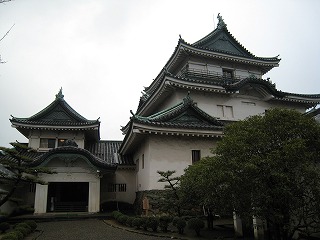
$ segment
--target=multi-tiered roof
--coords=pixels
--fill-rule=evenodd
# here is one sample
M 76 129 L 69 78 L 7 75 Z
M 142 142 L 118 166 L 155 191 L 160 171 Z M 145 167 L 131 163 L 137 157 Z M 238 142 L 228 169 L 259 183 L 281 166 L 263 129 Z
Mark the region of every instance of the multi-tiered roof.
M 120 148 L 120 152 L 129 152 L 125 149 L 134 148 L 135 142 L 139 141 L 137 133 L 187 134 L 192 131 L 200 133 L 204 136 L 213 136 L 208 127 L 210 124 L 211 130 L 215 128 L 215 136 L 220 136 L 223 132 L 218 120 L 211 121 L 207 117 L 206 122 L 207 134 L 204 135 L 203 122 L 199 121 L 194 121 L 190 126 L 190 118 L 181 118 L 177 122 L 178 116 L 171 117 L 173 112 L 177 109 L 182 109 L 187 105 L 199 114 L 195 116 L 199 117 L 201 110 L 192 104 L 186 104 L 185 100 L 173 107 L 158 112 L 160 107 L 178 88 L 187 91 L 196 91 L 216 93 L 228 96 L 239 92 L 246 87 L 256 90 L 264 101 L 291 102 L 300 107 L 306 109 L 320 103 L 320 94 L 311 95 L 309 94 L 297 94 L 285 92 L 276 89 L 275 85 L 268 79 L 262 79 L 262 76 L 273 68 L 279 66 L 280 60 L 278 56 L 272 57 L 257 57 L 240 44 L 237 40 L 228 30 L 226 24 L 220 15 L 218 15 L 218 24 L 216 28 L 206 36 L 192 44 L 187 43 L 181 36 L 175 49 L 168 61 L 158 75 L 149 86 L 145 88 L 139 102 L 137 110 L 130 119 L 129 123 L 121 129 L 126 136 Z M 214 63 L 219 63 L 215 65 L 229 65 L 240 66 L 243 70 L 254 69 L 257 75 L 239 76 L 234 75 L 230 78 L 226 78 L 221 72 L 191 68 L 188 63 L 190 59 L 194 61 Z
M 218 25 L 212 32 L 198 41 L 192 44 L 188 43 L 180 37 L 174 52 L 166 64 L 153 82 L 149 86 L 145 88 L 137 109 L 137 114 L 143 115 L 152 112 L 154 106 L 165 99 L 175 88 L 181 88 L 191 90 L 199 90 L 207 92 L 216 92 L 226 94 L 236 92 L 242 87 L 247 84 L 252 84 L 269 99 L 280 101 L 295 102 L 299 104 L 303 104 L 309 108 L 320 102 L 320 95 L 298 94 L 284 92 L 277 90 L 274 84 L 268 79 L 257 78 L 253 76 L 246 77 L 234 76 L 230 79 L 226 79 L 221 73 L 205 70 L 191 69 L 185 64 L 187 60 L 192 58 L 214 60 L 224 63 L 238 64 L 259 70 L 261 76 L 275 67 L 279 66 L 280 59 L 277 56 L 273 57 L 258 57 L 254 55 L 241 45 L 233 35 L 228 31 L 227 26 L 221 16 L 218 14 Z

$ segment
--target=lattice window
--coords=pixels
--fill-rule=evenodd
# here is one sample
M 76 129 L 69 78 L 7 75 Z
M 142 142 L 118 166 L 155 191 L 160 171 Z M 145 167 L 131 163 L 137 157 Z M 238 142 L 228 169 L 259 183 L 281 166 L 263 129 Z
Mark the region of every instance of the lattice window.
M 222 70 L 223 72 L 223 78 L 228 79 L 233 79 L 233 71 L 229 69 L 224 69 Z
M 126 184 L 118 184 L 118 191 L 121 192 L 126 192 Z
M 110 192 L 126 192 L 126 184 L 121 184 L 109 183 L 107 186 L 107 191 Z
M 144 154 L 142 154 L 142 159 L 141 157 L 142 161 L 141 164 L 141 168 L 144 169 L 145 165 L 145 160 L 144 162 L 145 158 L 144 160 Z
M 40 148 L 55 148 L 56 140 L 57 139 L 45 138 L 41 138 L 40 141 Z
M 110 192 L 116 192 L 117 186 L 117 184 L 109 183 L 107 186 L 107 191 Z

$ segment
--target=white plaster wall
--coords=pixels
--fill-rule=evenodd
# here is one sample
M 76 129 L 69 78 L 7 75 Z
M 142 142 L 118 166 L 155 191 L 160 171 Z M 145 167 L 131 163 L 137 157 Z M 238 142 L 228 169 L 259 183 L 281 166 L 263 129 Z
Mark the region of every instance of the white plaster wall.
M 215 147 L 217 140 L 210 138 L 184 137 L 157 135 L 150 135 L 148 138 L 148 144 L 140 150 L 145 150 L 145 166 L 143 170 L 140 163 L 138 174 L 137 172 L 138 182 L 138 189 L 139 191 L 155 189 L 163 189 L 165 183 L 158 183 L 160 176 L 157 171 L 161 171 L 176 170 L 176 176 L 182 175 L 187 167 L 192 164 L 192 157 L 191 150 L 201 150 L 201 157 L 212 156 L 210 149 Z
M 150 157 L 149 139 L 149 135 L 145 135 L 145 138 L 143 142 L 141 142 L 140 147 L 137 148 L 134 154 L 133 159 L 135 161 L 136 165 L 136 179 L 135 183 L 136 187 L 136 191 L 141 191 L 147 189 L 147 184 L 149 181 L 149 175 L 150 165 L 148 164 L 148 160 Z M 142 156 L 144 156 L 144 165 L 143 167 L 142 160 Z
M 114 173 L 106 173 L 108 174 L 104 174 L 104 175 L 100 182 L 100 199 L 101 203 L 103 203 L 109 201 L 115 201 L 116 199 L 116 193 L 112 192 L 108 192 L 108 184 L 111 183 L 116 183 L 116 174 Z
M 250 97 L 245 95 L 235 94 L 231 96 L 230 95 L 206 93 L 192 92 L 191 97 L 197 104 L 198 107 L 210 115 L 214 117 L 218 118 L 222 120 L 243 120 L 249 116 L 261 114 L 265 113 L 266 110 L 272 107 L 290 108 L 294 108 L 302 113 L 306 110 L 303 108 L 282 102 L 270 101 L 265 101 L 258 97 Z M 221 111 L 219 110 L 218 106 L 231 106 L 233 110 L 233 118 L 229 118 L 222 115 Z
M 107 202 L 110 201 L 117 201 L 126 202 L 132 204 L 134 202 L 136 194 L 135 195 L 136 189 L 136 174 L 135 169 L 127 168 L 121 169 L 123 168 L 119 167 L 118 168 L 115 173 L 113 173 L 105 174 L 103 178 L 101 180 L 101 203 Z M 117 187 L 117 192 L 108 192 L 108 184 L 126 184 L 126 192 L 119 192 Z
M 237 93 L 228 95 L 219 93 L 215 93 L 195 91 L 191 91 L 190 96 L 200 109 L 212 116 L 218 118 L 222 120 L 231 120 L 233 121 L 242 120 L 250 116 L 262 114 L 268 109 L 272 107 L 276 107 L 287 108 L 295 109 L 301 112 L 305 112 L 305 109 L 300 106 L 291 103 L 272 101 L 264 101 L 261 97 L 257 92 L 251 93 L 257 95 L 256 97 L 246 95 Z M 183 98 L 187 96 L 189 90 L 178 89 L 160 105 L 157 111 L 163 110 L 182 102 Z M 232 118 L 225 116 L 223 116 L 221 111 L 218 106 L 231 106 L 233 110 L 233 116 Z
M 42 180 L 48 183 L 53 182 L 89 182 L 89 195 L 88 212 L 99 212 L 100 206 L 100 179 L 94 167 L 89 165 L 85 160 L 79 158 L 72 162 L 72 164 L 65 161 L 59 158 L 55 158 L 50 161 L 45 167 L 57 173 L 53 174 L 41 174 L 40 177 Z M 46 209 L 48 189 L 48 185 L 44 185 L 36 184 L 35 205 L 35 213 L 45 213 Z
M 77 143 L 79 148 L 84 148 L 84 143 L 85 137 L 83 132 L 75 131 L 56 131 L 36 130 L 32 130 L 31 132 L 30 130 L 29 141 L 29 147 L 39 150 L 40 142 L 40 138 L 47 138 L 66 139 L 73 139 Z M 45 150 L 49 150 L 47 149 L 42 149 Z
M 117 192 L 116 197 L 116 198 L 118 201 L 127 202 L 131 204 L 133 204 L 136 196 L 135 192 L 136 188 L 136 180 L 135 171 L 132 169 L 122 169 L 118 168 L 116 172 L 116 183 L 121 184 L 125 183 L 126 185 L 126 192 Z

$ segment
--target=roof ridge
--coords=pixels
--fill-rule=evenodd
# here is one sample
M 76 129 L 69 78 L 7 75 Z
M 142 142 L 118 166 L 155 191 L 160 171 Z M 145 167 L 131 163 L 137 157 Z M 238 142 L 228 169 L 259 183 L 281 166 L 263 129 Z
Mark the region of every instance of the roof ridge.
M 78 122 L 87 123 L 94 123 L 99 121 L 99 117 L 97 120 L 88 120 L 88 119 L 84 117 L 75 110 L 65 101 L 64 96 L 62 93 L 62 89 L 61 87 L 54 101 L 52 102 L 47 106 L 35 114 L 29 117 L 25 118 L 21 118 L 13 117 L 12 115 L 12 120 L 22 120 L 30 122 L 35 121 L 33 122 L 37 122 L 37 119 L 45 116 L 49 111 L 54 110 L 56 106 L 60 104 L 61 107 L 68 116 L 69 117 L 74 120 Z M 51 121 L 46 121 L 49 122 Z
M 224 21 L 219 12 L 217 18 L 218 18 L 218 22 L 217 26 L 214 30 L 204 37 L 192 44 L 192 46 L 194 46 L 202 48 L 202 47 L 196 45 L 203 44 L 209 41 L 213 36 L 222 31 L 226 33 L 250 56 L 255 58 L 256 56 L 253 54 L 242 45 L 229 31 L 227 27 L 227 25 Z M 214 49 L 215 51 L 217 50 L 215 49 Z M 208 47 L 207 49 L 209 49 Z M 228 52 L 227 50 L 226 52 Z

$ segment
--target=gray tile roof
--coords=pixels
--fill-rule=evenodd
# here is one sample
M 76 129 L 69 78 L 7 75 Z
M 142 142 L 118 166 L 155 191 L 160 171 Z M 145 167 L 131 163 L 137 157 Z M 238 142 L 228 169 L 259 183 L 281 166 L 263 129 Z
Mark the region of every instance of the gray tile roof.
M 147 117 L 135 115 L 131 118 L 131 121 L 148 125 L 152 125 L 157 126 L 178 128 L 195 129 L 217 129 L 222 130 L 224 124 L 215 118 L 212 117 L 197 107 L 188 94 L 182 102 L 172 107 L 159 112 Z
M 191 45 L 200 49 L 211 50 L 217 52 L 224 53 L 236 56 L 239 56 L 252 59 L 261 60 L 268 62 L 269 61 L 273 62 L 281 60 L 277 57 L 279 56 L 273 57 L 258 57 L 253 54 L 249 51 L 228 31 L 227 26 L 223 20 L 220 16 L 219 21 L 216 29 L 215 29 L 207 35 L 201 39 Z
M 91 152 L 94 155 L 106 162 L 119 165 L 134 165 L 131 156 L 122 156 L 118 154 L 119 147 L 121 146 L 122 141 L 118 141 L 105 140 L 94 143 L 87 147 L 87 150 Z
M 38 152 L 34 151 L 24 154 L 25 157 L 35 160 L 28 165 L 33 166 L 38 166 L 43 163 L 51 156 L 55 154 L 67 154 L 71 153 L 84 155 L 93 165 L 99 168 L 115 170 L 119 165 L 134 165 L 134 162 L 132 161 L 132 157 L 128 155 L 122 156 L 117 152 L 122 142 L 120 141 L 108 141 L 104 140 L 91 144 L 84 149 L 72 146 L 64 146 L 52 149 L 47 152 Z M 0 166 L 0 176 L 6 174 L 10 174 L 10 171 L 1 165 Z M 0 158 L 8 157 L 6 155 L 0 154 Z M 11 158 L 12 162 L 15 160 Z
M 47 159 L 56 154 L 80 154 L 84 156 L 95 166 L 99 168 L 113 170 L 115 170 L 117 166 L 115 163 L 108 162 L 101 159 L 90 152 L 88 150 L 72 146 L 64 146 L 62 147 L 54 148 L 50 150 L 47 152 L 41 154 L 37 153 L 38 156 L 35 155 L 34 161 L 29 165 L 32 166 L 38 166 L 46 161 Z
M 64 96 L 62 94 L 62 90 L 56 95 L 55 100 L 41 111 L 28 118 L 21 118 L 13 117 L 9 120 L 14 124 L 35 125 L 58 126 L 85 126 L 96 125 L 100 123 L 98 119 L 96 120 L 88 120 L 82 116 L 77 112 L 64 100 Z

